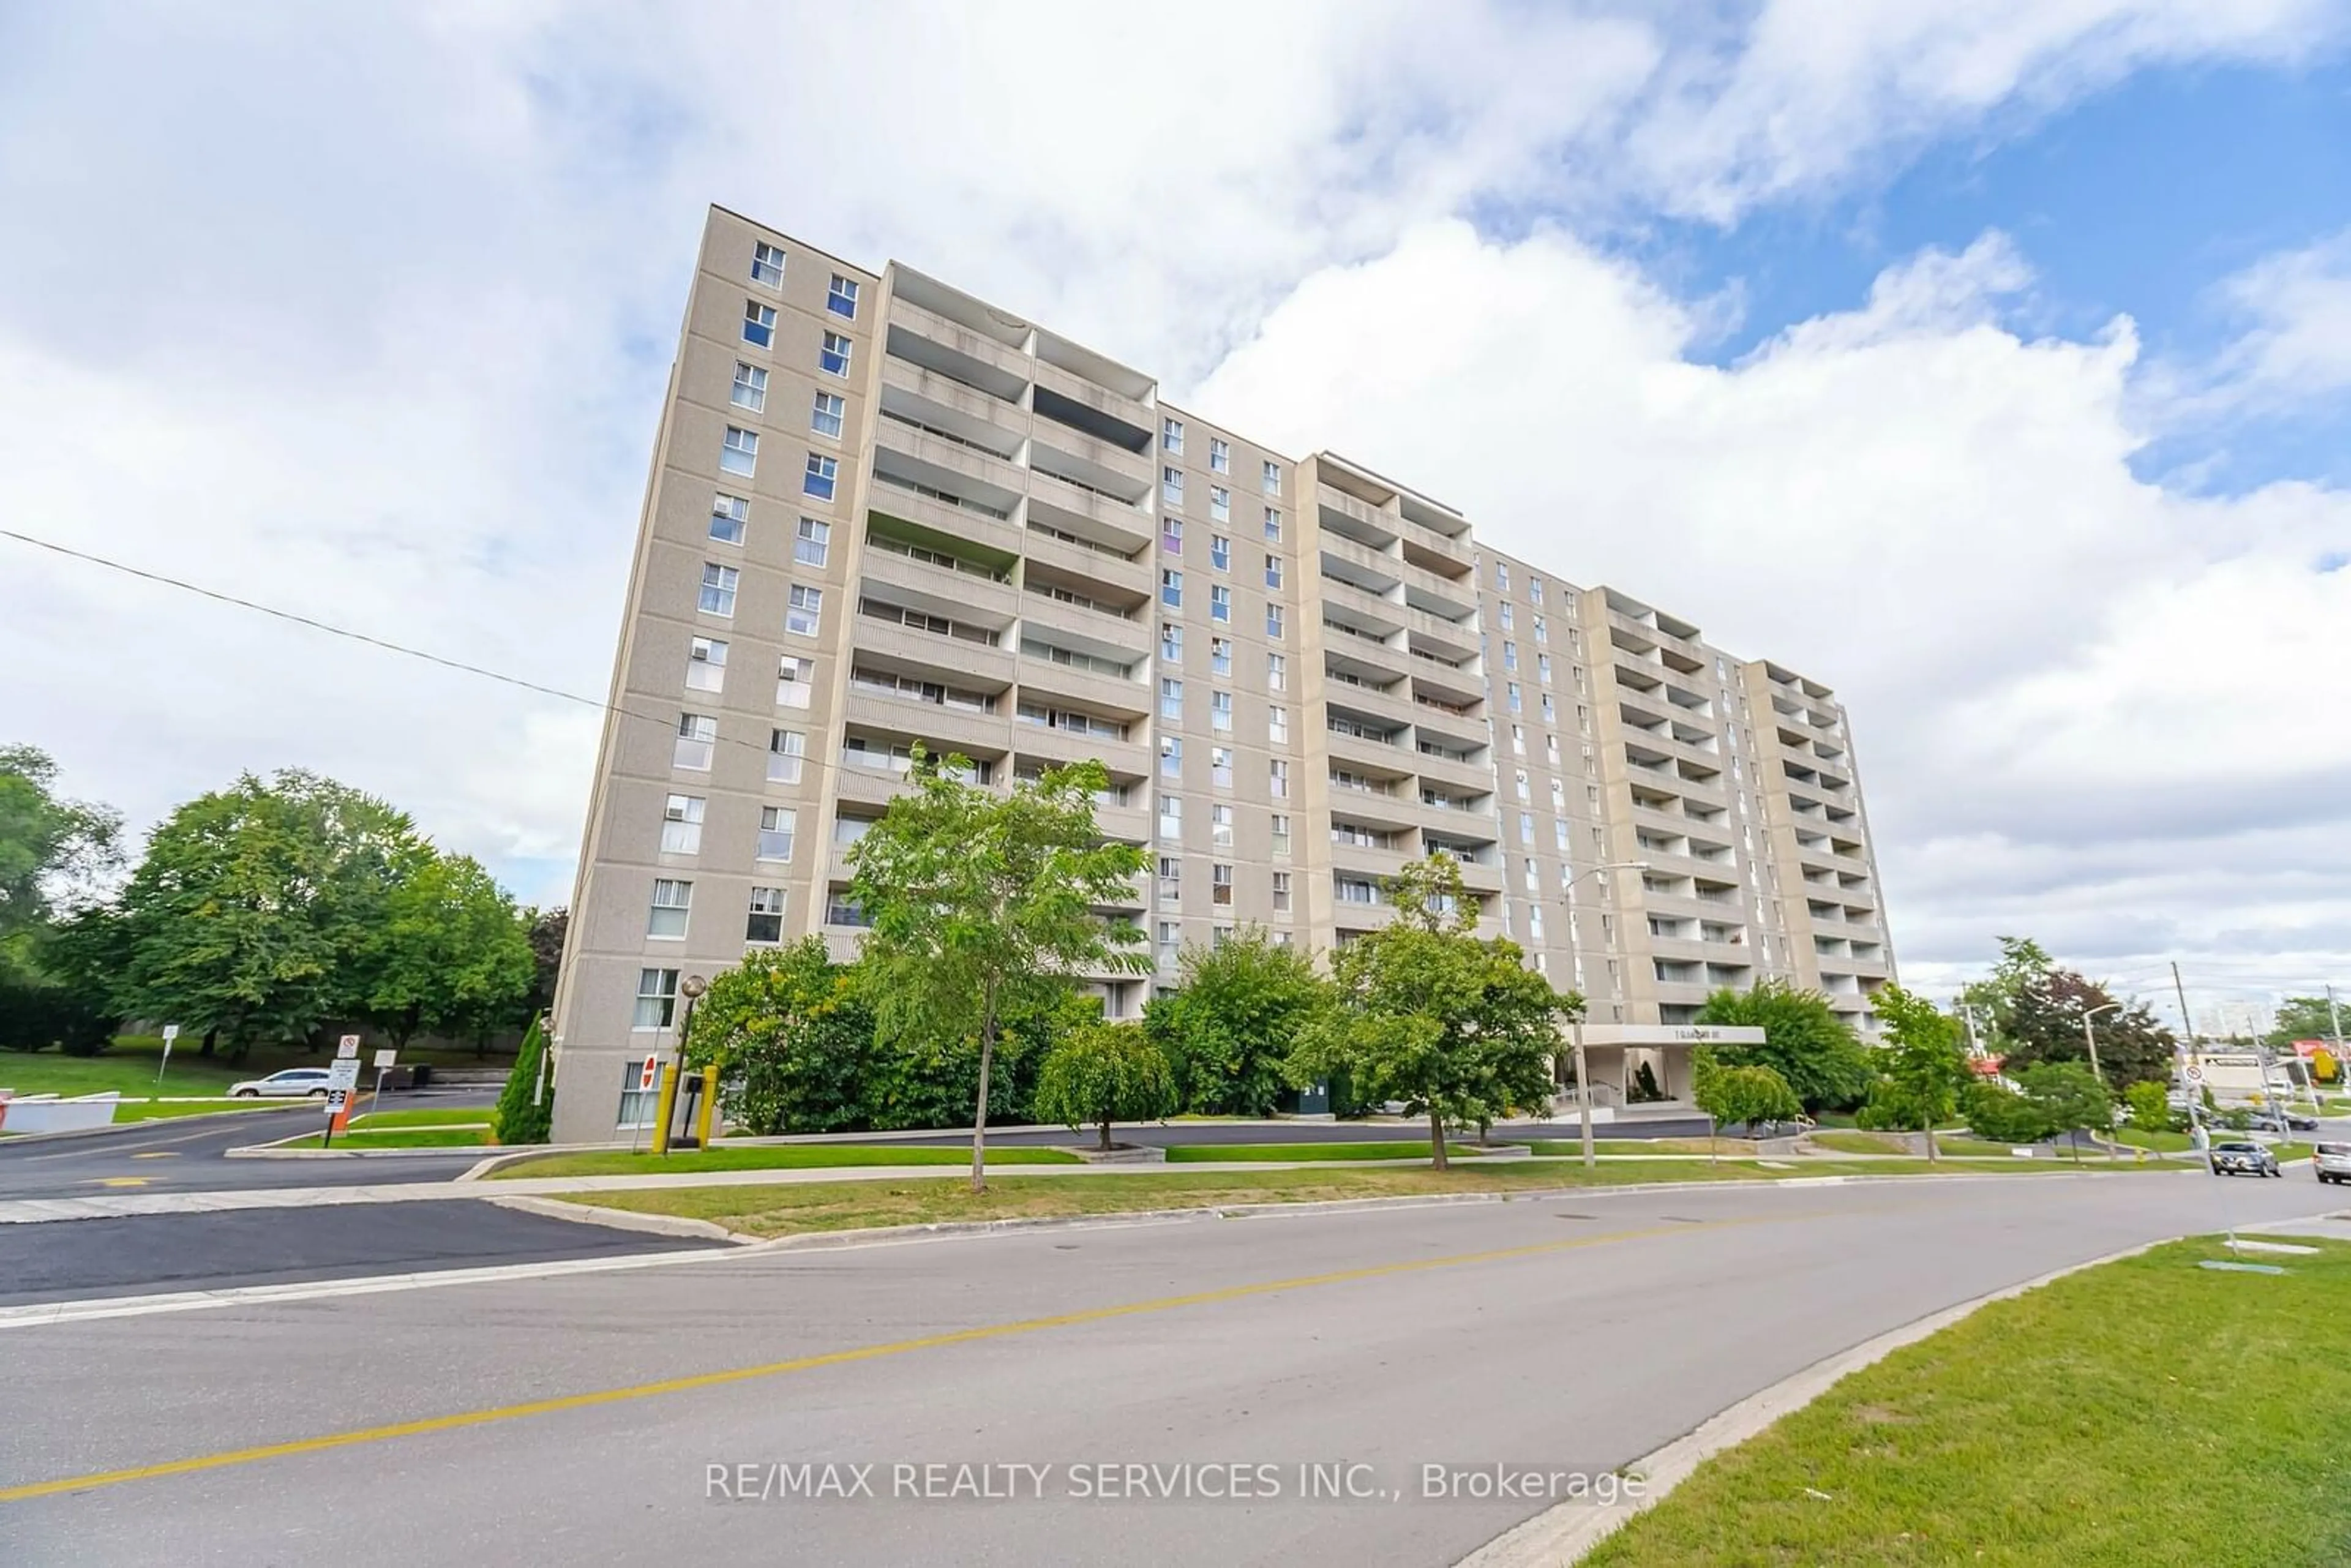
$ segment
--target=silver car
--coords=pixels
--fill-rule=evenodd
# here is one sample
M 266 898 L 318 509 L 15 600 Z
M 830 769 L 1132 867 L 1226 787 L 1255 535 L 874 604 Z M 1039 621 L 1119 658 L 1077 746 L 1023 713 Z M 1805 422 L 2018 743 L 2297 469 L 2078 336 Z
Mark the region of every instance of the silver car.
M 329 1092 L 329 1070 L 321 1068 L 294 1068 L 281 1071 L 263 1078 L 233 1083 L 229 1092 L 232 1097 L 324 1097 Z
M 2231 1176 L 2245 1174 L 2259 1176 L 2282 1176 L 2283 1173 L 2271 1151 L 2263 1145 L 2251 1142 L 2231 1141 L 2213 1144 L 2209 1151 L 2211 1174 Z
M 2323 1183 L 2351 1183 L 2351 1143 L 2319 1143 L 2314 1146 L 2314 1163 L 2319 1181 Z

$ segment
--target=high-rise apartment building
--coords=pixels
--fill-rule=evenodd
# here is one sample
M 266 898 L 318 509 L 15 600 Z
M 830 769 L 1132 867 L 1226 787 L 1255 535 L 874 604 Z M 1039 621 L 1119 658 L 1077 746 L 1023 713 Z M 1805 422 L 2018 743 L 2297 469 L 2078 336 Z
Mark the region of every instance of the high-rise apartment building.
M 1845 715 L 1823 685 L 1709 648 L 1694 626 L 1630 597 L 1481 547 L 1458 510 L 1337 455 L 1289 456 L 1160 400 L 1153 378 L 897 263 L 874 274 L 717 208 L 707 222 L 642 516 L 556 1009 L 559 1139 L 605 1138 L 651 1114 L 637 1068 L 673 1038 L 684 981 L 812 932 L 852 953 L 860 915 L 844 898 L 847 849 L 902 788 L 912 747 L 962 755 L 988 784 L 1093 757 L 1111 772 L 1098 821 L 1154 857 L 1124 915 L 1146 930 L 1158 975 L 1099 981 L 1106 1009 L 1127 1018 L 1174 975 L 1178 950 L 1255 923 L 1301 948 L 1328 949 L 1387 920 L 1382 877 L 1437 848 L 1458 856 L 1485 933 L 1506 934 L 1624 1040 L 1670 1037 L 1712 989 L 1776 977 L 1821 990 L 1866 1028 L 1869 993 L 1893 973 Z M 1631 1071 L 1621 1051 L 1593 1075 Z

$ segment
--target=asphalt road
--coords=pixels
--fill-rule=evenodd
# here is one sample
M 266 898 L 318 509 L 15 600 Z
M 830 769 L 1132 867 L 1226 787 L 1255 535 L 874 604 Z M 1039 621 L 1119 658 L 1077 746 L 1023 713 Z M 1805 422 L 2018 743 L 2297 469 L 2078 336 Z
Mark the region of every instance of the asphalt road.
M 658 1268 L 5 1330 L 9 1418 L 0 1425 L 0 1490 L 131 1470 L 130 1477 L 0 1502 L 0 1560 L 13 1564 L 743 1561 L 862 1563 L 1448 1563 L 1542 1506 L 1538 1500 L 1424 1500 L 1421 1465 L 1605 1469 L 1644 1454 L 1752 1391 L 1870 1335 L 2048 1269 L 2180 1231 L 2342 1208 L 2341 1194 L 2309 1180 L 2230 1183 L 2179 1174 L 1712 1190 L 1021 1233 L 838 1251 L 737 1252 Z M 1283 1491 L 1247 1501 L 1077 1497 L 1071 1466 L 1238 1465 Z M 987 1472 L 1007 1500 L 893 1497 L 900 1465 L 1049 1465 L 1029 1498 L 1026 1472 Z M 873 1464 L 874 1500 L 775 1499 L 774 1464 Z M 1300 1500 L 1298 1464 L 1328 1463 L 1376 1492 L 1365 1500 Z M 769 1500 L 715 1496 L 722 1474 Z

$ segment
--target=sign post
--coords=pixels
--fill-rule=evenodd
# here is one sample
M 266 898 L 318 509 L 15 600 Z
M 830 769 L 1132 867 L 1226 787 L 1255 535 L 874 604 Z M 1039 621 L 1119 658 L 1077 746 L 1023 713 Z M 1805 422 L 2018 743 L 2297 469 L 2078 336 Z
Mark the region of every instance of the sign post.
M 162 1084 L 172 1046 L 180 1031 L 178 1024 L 165 1024 L 162 1030 L 162 1050 L 156 1082 L 159 1088 Z
M 382 1082 L 385 1071 L 395 1065 L 397 1053 L 394 1049 L 380 1049 L 373 1053 L 373 1063 L 376 1072 L 371 1101 L 370 1113 L 373 1113 L 378 1108 Z
M 345 1130 L 349 1120 L 360 1065 L 357 1054 L 358 1036 L 345 1036 L 341 1051 L 329 1071 L 328 1092 L 324 1106 L 328 1118 L 321 1143 L 322 1149 L 331 1146 L 331 1139 L 336 1132 Z

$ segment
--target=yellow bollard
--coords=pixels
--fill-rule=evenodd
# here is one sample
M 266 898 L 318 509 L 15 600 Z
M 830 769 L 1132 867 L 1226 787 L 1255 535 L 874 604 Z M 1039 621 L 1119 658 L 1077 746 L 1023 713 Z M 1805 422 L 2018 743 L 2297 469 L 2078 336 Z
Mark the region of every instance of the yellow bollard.
M 675 1063 L 664 1066 L 659 1092 L 657 1116 L 652 1152 L 665 1156 L 669 1150 L 672 1123 L 674 1112 L 679 1070 Z
M 697 1147 L 709 1149 L 716 1121 L 716 1113 L 718 1096 L 719 1072 L 716 1063 L 703 1069 L 703 1092 L 697 1128 Z

